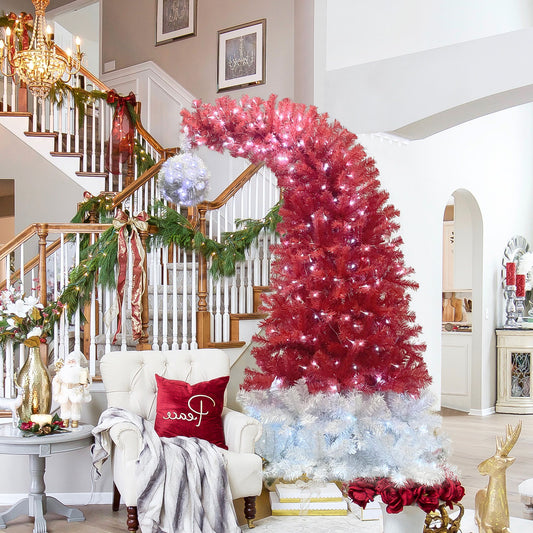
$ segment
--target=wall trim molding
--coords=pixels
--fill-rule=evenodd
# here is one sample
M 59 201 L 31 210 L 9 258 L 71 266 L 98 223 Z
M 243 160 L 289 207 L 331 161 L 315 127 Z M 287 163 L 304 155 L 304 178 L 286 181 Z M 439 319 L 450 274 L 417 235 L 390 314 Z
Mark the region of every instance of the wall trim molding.
M 152 60 L 105 73 L 101 77 L 102 81 L 108 86 L 113 84 L 111 82 L 123 81 L 123 79 L 132 78 L 137 79 L 142 74 L 146 75 L 148 73 L 149 78 L 158 80 L 159 84 L 168 92 L 174 96 L 177 101 L 185 101 L 191 104 L 195 97 L 165 71 Z
M 488 416 L 494 414 L 495 414 L 495 406 L 487 408 L 481 409 L 470 409 L 468 413 L 469 415 L 476 416 Z

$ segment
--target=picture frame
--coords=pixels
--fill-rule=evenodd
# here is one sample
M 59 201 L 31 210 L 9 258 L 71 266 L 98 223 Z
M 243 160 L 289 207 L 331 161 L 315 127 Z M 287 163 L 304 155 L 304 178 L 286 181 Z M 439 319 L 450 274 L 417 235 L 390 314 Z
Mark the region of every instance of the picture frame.
M 266 83 L 266 18 L 218 31 L 217 64 L 217 93 Z
M 181 38 L 195 36 L 197 23 L 197 0 L 157 0 L 156 31 L 156 46 L 174 41 Z

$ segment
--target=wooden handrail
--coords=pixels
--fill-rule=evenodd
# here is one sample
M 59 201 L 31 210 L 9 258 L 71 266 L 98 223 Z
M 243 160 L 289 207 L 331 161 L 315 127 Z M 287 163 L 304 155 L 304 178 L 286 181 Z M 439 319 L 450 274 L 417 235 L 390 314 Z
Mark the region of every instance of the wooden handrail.
M 114 209 L 118 206 L 123 203 L 124 200 L 130 196 L 137 190 L 149 181 L 154 175 L 158 173 L 161 167 L 165 160 L 161 160 L 146 171 L 136 180 L 126 187 L 120 192 L 116 194 L 113 198 L 113 203 L 112 208 Z
M 203 208 L 207 210 L 212 210 L 220 208 L 228 202 L 230 198 L 234 196 L 238 190 L 239 190 L 264 166 L 263 162 L 258 164 L 251 164 L 213 201 L 208 201 L 198 204 L 198 209 Z
M 102 232 L 109 228 L 111 224 L 95 224 L 73 223 L 49 223 L 41 224 L 35 223 L 26 228 L 14 238 L 3 246 L 0 250 L 0 260 L 4 259 L 9 254 L 13 252 L 14 250 L 33 236 L 38 234 L 39 229 L 45 227 L 49 233 L 65 232 L 66 233 L 95 233 Z

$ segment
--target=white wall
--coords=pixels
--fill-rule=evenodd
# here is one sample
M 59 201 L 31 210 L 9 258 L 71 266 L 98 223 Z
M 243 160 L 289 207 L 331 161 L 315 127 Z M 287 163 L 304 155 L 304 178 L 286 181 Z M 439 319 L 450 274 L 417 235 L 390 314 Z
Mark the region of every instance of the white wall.
M 331 70 L 361 64 L 486 37 L 525 28 L 533 25 L 533 3 L 529 0 L 470 0 L 466 2 L 462 0 L 403 0 L 329 0 L 327 4 L 328 16 L 324 22 L 327 26 L 327 69 Z
M 15 233 L 19 232 L 30 224 L 36 222 L 69 222 L 75 214 L 77 203 L 83 201 L 83 188 L 67 177 L 49 162 L 4 127 L 0 125 L 0 156 L 2 163 L 0 170 L 0 179 L 15 179 Z
M 481 374 L 473 377 L 478 384 L 477 390 L 473 390 L 473 409 L 481 411 L 495 405 L 496 355 L 494 328 L 501 324 L 503 301 L 500 279 L 502 254 L 509 238 L 516 234 L 524 235 L 530 242 L 533 235 L 533 223 L 531 213 L 531 200 L 533 196 L 533 158 L 531 150 L 533 139 L 533 104 L 527 104 L 478 119 L 422 140 L 405 144 L 385 141 L 376 136 L 362 135 L 360 139 L 370 155 L 375 158 L 383 186 L 390 194 L 390 200 L 400 211 L 400 234 L 403 238 L 406 263 L 415 268 L 415 279 L 421 286 L 414 296 L 412 306 L 423 329 L 423 338 L 427 343 L 426 360 L 434 381 L 434 391 L 440 395 L 442 229 L 443 210 L 449 197 L 456 189 L 465 189 L 471 192 L 478 202 L 483 222 L 483 251 L 482 300 L 473 304 L 480 306 L 482 321 L 482 339 L 476 355 L 480 361 Z

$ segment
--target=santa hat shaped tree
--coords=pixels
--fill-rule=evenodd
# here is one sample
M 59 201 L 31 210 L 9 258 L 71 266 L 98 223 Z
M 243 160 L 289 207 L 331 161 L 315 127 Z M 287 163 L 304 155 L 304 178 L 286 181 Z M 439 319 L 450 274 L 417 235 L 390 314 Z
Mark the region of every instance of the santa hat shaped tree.
M 282 192 L 280 243 L 274 247 L 275 260 L 271 277 L 271 293 L 263 298 L 263 308 L 268 314 L 253 351 L 259 370 L 247 370 L 240 399 L 246 411 L 263 423 L 264 432 L 256 450 L 266 459 L 265 475 L 272 478 L 296 479 L 303 474 L 318 480 L 388 479 L 397 485 L 416 483 L 428 486 L 443 483 L 449 474 L 443 438 L 439 434 L 440 418 L 430 412 L 434 398 L 425 390 L 431 381 L 422 356 L 425 346 L 417 340 L 420 330 L 409 307 L 409 292 L 418 286 L 409 278 L 413 271 L 404 264 L 395 210 L 378 180 L 375 165 L 356 141 L 357 137 L 315 109 L 272 97 L 268 101 L 244 96 L 239 103 L 224 97 L 212 105 L 195 102 L 193 112 L 183 111 L 183 126 L 193 145 L 202 145 L 248 159 L 253 163 L 265 162 L 276 175 Z

